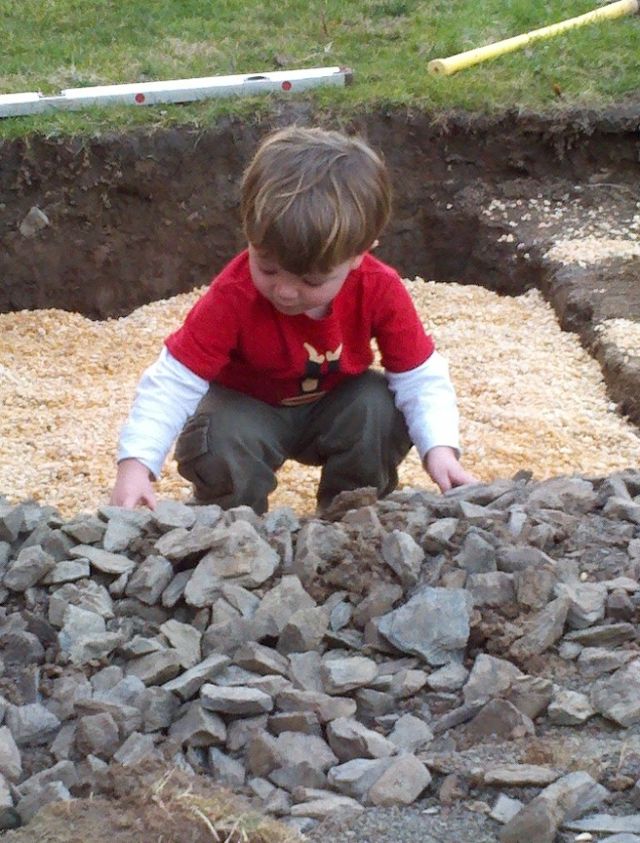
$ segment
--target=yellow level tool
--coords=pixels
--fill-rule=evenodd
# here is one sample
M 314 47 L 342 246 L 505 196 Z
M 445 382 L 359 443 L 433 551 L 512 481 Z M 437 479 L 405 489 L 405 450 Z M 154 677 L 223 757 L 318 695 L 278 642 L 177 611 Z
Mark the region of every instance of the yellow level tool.
M 448 76 L 474 65 L 527 46 L 537 41 L 549 38 L 575 28 L 608 19 L 613 19 L 638 12 L 640 8 L 640 0 L 618 0 L 618 1 L 579 16 L 516 36 L 482 47 L 469 50 L 446 58 L 434 59 L 428 63 L 428 70 L 432 75 Z

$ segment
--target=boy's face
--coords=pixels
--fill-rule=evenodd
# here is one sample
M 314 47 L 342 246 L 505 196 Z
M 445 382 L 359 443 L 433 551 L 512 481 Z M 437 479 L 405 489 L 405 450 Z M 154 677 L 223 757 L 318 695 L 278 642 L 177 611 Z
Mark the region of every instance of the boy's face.
M 253 282 L 258 291 L 281 313 L 288 315 L 299 315 L 305 313 L 318 317 L 326 314 L 330 304 L 339 292 L 350 271 L 358 267 L 362 260 L 362 254 L 340 264 L 327 273 L 311 273 L 300 277 L 281 268 L 276 259 L 263 250 L 249 244 L 249 264 Z

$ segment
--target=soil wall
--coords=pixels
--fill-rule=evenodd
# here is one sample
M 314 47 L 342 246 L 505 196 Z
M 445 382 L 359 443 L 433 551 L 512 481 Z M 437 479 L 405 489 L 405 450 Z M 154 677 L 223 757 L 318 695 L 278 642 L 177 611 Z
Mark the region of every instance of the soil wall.
M 126 313 L 140 305 L 203 285 L 242 245 L 238 221 L 238 190 L 240 174 L 261 136 L 276 125 L 319 122 L 310 112 L 288 108 L 259 123 L 228 120 L 204 132 L 186 128 L 89 138 L 33 137 L 0 144 L 0 311 L 53 307 L 71 310 L 99 319 Z M 395 187 L 395 213 L 378 253 L 406 275 L 485 284 L 495 290 L 515 294 L 539 282 L 540 266 L 517 255 L 513 244 L 498 241 L 501 232 L 509 229 L 483 219 L 478 208 L 490 198 L 534 195 L 549 181 L 583 182 L 595 172 L 615 171 L 615 180 L 631 182 L 637 174 L 640 147 L 635 109 L 630 106 L 603 114 L 576 112 L 553 118 L 509 113 L 493 118 L 454 113 L 437 116 L 398 109 L 357 116 L 341 128 L 363 133 L 387 157 Z M 50 224 L 31 237 L 20 233 L 20 224 L 34 205 L 46 214 Z M 337 121 L 327 117 L 322 123 L 335 128 Z

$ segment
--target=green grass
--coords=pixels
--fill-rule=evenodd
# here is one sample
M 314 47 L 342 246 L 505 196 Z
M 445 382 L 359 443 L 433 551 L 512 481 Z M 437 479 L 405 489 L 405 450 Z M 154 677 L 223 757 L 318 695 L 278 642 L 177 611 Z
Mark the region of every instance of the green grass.
M 599 105 L 618 101 L 639 91 L 640 17 L 634 16 L 585 27 L 442 79 L 427 74 L 428 61 L 584 13 L 595 7 L 596 0 L 429 0 L 287 0 L 260 3 L 245 0 L 0 0 L 0 93 L 38 90 L 50 94 L 69 87 L 346 64 L 355 70 L 354 85 L 347 89 L 318 89 L 305 95 L 321 108 L 343 111 L 399 104 L 435 110 L 455 108 L 488 112 L 513 107 L 546 110 L 575 105 Z M 252 99 L 236 98 L 182 106 L 95 109 L 81 112 L 0 120 L 0 137 L 19 136 L 34 130 L 45 134 L 90 133 L 139 125 L 208 124 L 225 114 L 252 115 L 271 106 L 271 96 Z

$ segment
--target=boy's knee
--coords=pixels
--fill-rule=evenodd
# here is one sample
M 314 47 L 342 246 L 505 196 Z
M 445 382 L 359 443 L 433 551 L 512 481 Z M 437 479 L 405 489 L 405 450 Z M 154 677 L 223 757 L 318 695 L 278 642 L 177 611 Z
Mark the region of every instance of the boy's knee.
M 355 389 L 350 397 L 349 410 L 361 418 L 367 418 L 378 421 L 382 425 L 390 425 L 396 423 L 399 412 L 395 405 L 393 396 L 383 375 L 377 372 L 369 371 L 360 376 Z
M 259 513 L 266 511 L 268 494 L 276 487 L 274 471 L 284 459 L 277 447 L 263 440 L 267 425 L 262 425 L 245 406 L 233 407 L 233 401 L 219 403 L 214 411 L 204 399 L 195 414 L 186 423 L 177 441 L 174 454 L 179 474 L 193 484 L 196 498 L 204 502 L 216 502 L 224 508 L 240 505 L 250 505 Z
M 209 435 L 212 418 L 208 415 L 197 414 L 188 420 L 176 443 L 174 455 L 179 474 L 195 484 L 210 486 L 221 479 L 220 467 L 216 465 L 214 454 Z
M 210 449 L 209 440 L 210 416 L 201 414 L 196 414 L 187 421 L 176 443 L 174 456 L 179 465 L 190 463 L 208 453 Z

